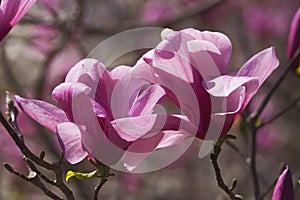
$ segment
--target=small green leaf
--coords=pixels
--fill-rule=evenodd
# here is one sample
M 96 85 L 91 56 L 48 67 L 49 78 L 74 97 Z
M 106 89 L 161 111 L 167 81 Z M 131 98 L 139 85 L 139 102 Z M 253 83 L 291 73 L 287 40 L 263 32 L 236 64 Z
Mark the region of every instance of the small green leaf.
M 92 178 L 101 176 L 100 175 L 99 170 L 95 170 L 95 171 L 84 173 L 78 172 L 68 171 L 66 175 L 66 182 L 69 183 L 69 180 L 73 177 L 74 177 L 80 180 L 86 180 Z

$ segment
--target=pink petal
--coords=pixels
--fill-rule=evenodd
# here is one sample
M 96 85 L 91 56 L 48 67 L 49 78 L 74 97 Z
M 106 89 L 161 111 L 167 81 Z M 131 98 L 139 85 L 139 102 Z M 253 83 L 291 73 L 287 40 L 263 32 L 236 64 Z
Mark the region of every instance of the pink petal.
M 226 97 L 239 88 L 247 83 L 251 82 L 251 83 L 247 89 L 247 92 L 250 93 L 256 90 L 258 86 L 258 79 L 255 77 L 242 77 L 225 75 L 224 76 L 220 76 L 218 77 L 205 82 L 203 84 L 208 93 L 216 97 Z
M 1 4 L 0 5 L 0 41 L 4 38 L 11 29 L 11 28 L 15 26 L 25 14 L 32 6 L 36 1 L 37 0 L 2 0 Z
M 129 72 L 132 68 L 133 67 L 122 65 L 120 66 L 118 66 L 114 68 L 111 72 L 111 75 L 112 79 L 120 79 L 128 73 L 129 73 Z
M 106 70 L 105 66 L 99 61 L 94 59 L 86 58 L 77 63 L 74 67 L 71 68 L 66 77 L 65 82 L 80 82 L 85 84 L 91 88 L 93 93 L 96 93 L 97 88 L 100 80 L 104 75 L 104 73 L 107 73 Z
M 158 114 L 153 114 L 151 115 L 141 116 L 125 118 L 117 119 L 111 122 L 112 125 L 118 133 L 123 140 L 130 141 L 134 141 L 143 137 L 147 137 L 147 136 L 161 131 L 174 130 L 174 131 L 183 130 L 187 132 L 191 135 L 196 135 L 199 127 L 197 127 L 182 116 L 178 116 Z
M 91 101 L 90 97 L 83 92 L 78 92 L 74 94 L 72 101 L 73 107 L 72 113 L 73 115 L 74 123 L 82 126 L 79 127 L 84 127 L 84 131 L 81 131 L 81 139 L 84 146 L 88 153 L 104 164 L 108 165 L 112 165 L 118 162 L 124 151 L 121 147 L 126 146 L 126 142 L 120 139 L 120 137 L 108 129 L 110 127 L 104 127 L 106 129 L 107 137 L 99 123 Z M 83 128 L 80 129 L 83 130 Z
M 151 114 L 151 113 L 156 105 L 161 99 L 165 94 L 165 92 L 163 88 L 156 84 L 149 87 L 144 91 L 141 94 L 133 103 L 133 104 L 129 112 L 130 117 L 131 116 L 135 116 L 142 115 Z
M 83 160 L 88 154 L 83 148 L 81 140 L 81 135 L 83 131 L 75 124 L 70 122 L 65 122 L 67 123 L 62 123 L 57 125 L 57 134 L 60 145 L 64 153 L 66 160 L 72 164 L 75 164 Z
M 247 61 L 239 71 L 236 76 L 241 76 L 254 77 L 258 78 L 258 85 L 256 89 L 250 93 L 247 94 L 244 106 L 246 106 L 252 98 L 256 93 L 260 87 L 264 82 L 270 75 L 278 66 L 279 65 L 279 61 L 277 57 L 276 58 L 275 50 L 272 46 L 271 48 L 266 49 L 253 56 L 250 60 Z
M 125 153 L 124 158 L 124 166 L 130 171 L 131 171 L 136 168 L 139 164 L 153 152 L 159 144 L 162 139 L 164 135 L 163 132 L 159 132 L 159 133 L 154 135 L 154 136 L 146 138 L 142 138 L 136 141 L 130 146 L 129 147 Z
M 292 180 L 292 176 L 290 171 L 288 167 L 286 167 L 286 168 L 282 173 L 278 179 L 274 189 L 274 191 L 272 196 L 272 200 L 293 200 L 295 199 L 294 194 L 293 184 Z
M 70 121 L 73 121 L 74 97 L 75 99 L 77 95 L 81 93 L 83 93 L 86 95 L 88 95 L 91 91 L 91 89 L 87 86 L 85 84 L 79 83 L 62 83 L 59 85 L 53 90 L 52 95 L 55 100 L 59 103 L 67 115 Z
M 125 153 L 124 158 L 124 166 L 130 171 L 134 170 L 139 164 L 149 156 L 156 150 L 160 148 L 164 148 L 172 146 L 178 144 L 188 138 L 193 137 L 193 136 L 183 131 L 161 131 L 163 132 L 159 132 L 156 134 L 148 137 L 142 138 L 141 138 L 132 143 L 129 147 Z
M 42 101 L 36 100 L 25 99 L 15 95 L 15 99 L 18 104 L 19 107 L 28 115 L 36 121 L 53 132 L 55 133 L 56 131 L 56 126 L 61 123 L 69 121 L 63 111 L 55 106 L 48 103 Z
M 275 48 L 271 47 L 260 52 L 255 55 L 244 64 L 237 74 L 237 76 L 257 77 L 259 81 L 259 84 L 258 89 L 270 75 L 278 66 L 279 65 L 279 61 L 277 57 L 276 58 Z
M 171 74 L 189 82 L 193 82 L 193 75 L 191 67 L 188 67 L 192 64 L 188 53 L 186 43 L 193 38 L 186 34 L 181 34 L 180 32 L 176 32 L 176 34 L 173 34 L 172 37 L 167 40 L 163 40 L 162 42 L 158 44 L 155 50 L 153 57 L 153 67 L 163 70 Z
M 110 107 L 112 114 L 113 118 L 116 119 L 129 116 L 129 112 L 133 102 L 137 95 L 140 90 L 146 83 L 144 80 L 140 79 L 134 77 L 132 73 L 127 73 L 127 74 L 117 81 L 115 86 L 112 91 L 110 101 Z
M 205 79 L 209 77 L 214 77 L 219 76 L 223 74 L 225 70 L 223 68 L 224 64 L 220 63 L 220 60 L 222 60 L 222 56 L 220 51 L 219 50 L 213 43 L 203 40 L 192 40 L 187 43 L 187 47 L 190 54 L 191 63 L 195 68 L 200 75 Z
M 152 132 L 154 128 L 156 130 L 154 131 L 159 131 L 163 128 L 163 124 L 166 120 L 166 116 L 165 119 L 157 120 L 157 115 L 147 115 L 145 116 L 141 116 L 117 119 L 111 122 L 112 125 L 118 133 L 122 139 L 126 140 L 127 141 L 133 141 L 147 134 L 151 129 Z
M 230 39 L 225 35 L 221 33 L 217 32 L 203 31 L 203 32 L 190 28 L 180 31 L 193 36 L 194 39 L 199 40 L 204 40 L 214 44 L 219 50 L 221 52 L 221 56 L 215 55 L 216 54 L 211 54 L 211 55 L 217 64 L 221 73 L 222 74 L 226 74 L 227 70 L 227 65 L 230 59 L 232 50 L 232 45 Z

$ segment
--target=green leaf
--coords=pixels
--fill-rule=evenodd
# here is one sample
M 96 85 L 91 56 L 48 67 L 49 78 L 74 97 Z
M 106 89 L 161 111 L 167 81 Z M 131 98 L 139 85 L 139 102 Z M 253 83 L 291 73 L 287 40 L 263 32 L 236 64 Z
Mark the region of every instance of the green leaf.
M 99 170 L 96 170 L 91 172 L 83 173 L 79 172 L 75 172 L 70 170 L 70 171 L 67 172 L 66 177 L 66 182 L 69 183 L 69 180 L 73 177 L 74 177 L 80 180 L 85 180 L 96 177 L 100 177 L 100 175 Z

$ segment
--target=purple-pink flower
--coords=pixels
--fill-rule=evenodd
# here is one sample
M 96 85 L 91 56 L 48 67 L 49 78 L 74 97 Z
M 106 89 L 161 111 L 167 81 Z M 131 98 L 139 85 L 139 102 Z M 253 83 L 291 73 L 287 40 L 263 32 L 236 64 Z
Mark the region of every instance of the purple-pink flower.
M 8 33 L 20 20 L 31 7 L 36 1 L 37 0 L 2 0 L 0 4 L 0 42 Z
M 93 59 L 84 59 L 78 63 L 68 72 L 65 82 L 55 88 L 52 94 L 54 99 L 59 103 L 62 109 L 42 101 L 24 99 L 17 96 L 15 98 L 21 108 L 30 116 L 35 120 L 53 132 L 56 132 L 62 148 L 65 153 L 65 158 L 71 163 L 76 163 L 82 160 L 89 154 L 100 161 L 106 164 L 114 164 L 124 155 L 124 164 L 129 170 L 138 165 L 147 155 L 156 149 L 170 146 L 180 142 L 190 135 L 183 130 L 178 130 L 179 122 L 184 120 L 174 115 L 152 113 L 155 107 L 165 96 L 165 91 L 160 85 L 156 84 L 149 85 L 145 80 L 136 78 L 132 72 L 132 68 L 125 66 L 119 66 L 110 72 L 106 70 L 102 63 Z M 193 126 L 187 121 L 185 121 L 186 126 Z
M 278 179 L 273 192 L 272 199 L 273 200 L 293 200 L 295 199 L 294 194 L 293 184 L 292 180 L 292 176 L 288 166 L 287 166 Z
M 287 51 L 287 55 L 288 59 L 291 59 L 294 54 L 300 46 L 300 7 L 299 7 L 293 18 L 290 28 L 290 30 L 288 40 Z
M 179 144 L 186 139 L 196 137 L 203 139 L 217 139 L 226 135 L 234 121 L 244 109 L 266 79 L 279 64 L 273 48 L 266 49 L 252 57 L 240 70 L 236 75 L 229 75 L 226 70 L 231 54 L 231 42 L 224 34 L 206 31 L 202 32 L 192 29 L 187 29 L 180 31 L 165 29 L 162 33 L 162 42 L 141 58 L 134 67 L 119 66 L 109 72 L 102 63 L 94 59 L 85 59 L 76 64 L 68 73 L 64 82 L 54 89 L 52 95 L 61 108 L 42 101 L 26 99 L 16 96 L 16 100 L 25 113 L 56 134 L 67 159 L 72 164 L 79 162 L 87 156 L 91 156 L 107 165 L 113 165 L 121 161 L 127 169 L 132 170 L 154 151 Z M 162 106 L 164 100 L 173 102 L 180 109 L 180 113 L 170 113 Z
M 222 33 L 204 31 L 202 32 L 191 28 L 178 31 L 174 31 L 166 28 L 162 33 L 162 42 L 153 50 L 145 54 L 135 67 L 137 69 L 147 68 L 155 74 L 158 78 L 149 81 L 162 85 L 166 90 L 167 94 L 181 110 L 184 115 L 198 128 L 197 133 L 197 137 L 204 139 L 217 139 L 226 135 L 231 127 L 234 121 L 244 109 L 266 79 L 277 67 L 279 62 L 275 54 L 274 48 L 269 48 L 262 51 L 254 56 L 244 64 L 236 75 L 230 75 L 227 71 L 227 67 L 231 54 L 232 46 L 230 40 Z M 139 77 L 150 78 L 146 77 L 141 72 Z

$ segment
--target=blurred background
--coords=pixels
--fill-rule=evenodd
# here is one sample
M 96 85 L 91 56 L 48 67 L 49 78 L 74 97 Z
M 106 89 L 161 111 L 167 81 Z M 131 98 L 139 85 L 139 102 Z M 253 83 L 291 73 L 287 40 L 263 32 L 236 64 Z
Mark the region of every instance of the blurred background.
M 2 113 L 5 109 L 5 90 L 27 98 L 37 98 L 53 103 L 51 92 L 54 87 L 64 80 L 65 75 L 74 64 L 86 56 L 98 43 L 115 34 L 128 29 L 147 26 L 166 27 L 178 30 L 190 27 L 201 30 L 217 31 L 227 34 L 233 45 L 233 54 L 228 68 L 231 73 L 235 72 L 254 54 L 270 46 L 275 46 L 281 65 L 269 79 L 249 107 L 248 112 L 252 113 L 279 75 L 287 65 L 286 48 L 290 24 L 293 16 L 300 4 L 299 0 L 140 0 L 39 0 L 20 22 L 0 44 L 0 94 Z M 184 199 L 199 200 L 215 199 L 220 200 L 228 198 L 217 186 L 215 175 L 208 157 L 200 160 L 197 155 L 199 149 L 196 142 L 184 156 L 167 168 L 146 174 L 132 174 L 114 171 L 116 176 L 110 178 L 101 191 L 100 200 L 133 200 L 137 199 L 152 200 L 180 200 Z M 262 191 L 269 187 L 279 175 L 279 170 L 282 163 L 288 164 L 293 174 L 296 197 L 300 198 L 300 189 L 296 182 L 300 177 L 300 133 L 300 102 L 280 118 L 259 130 L 257 141 L 258 148 L 257 165 Z M 253 199 L 250 172 L 246 162 L 248 154 L 249 136 L 243 129 L 242 120 L 238 120 L 229 133 L 237 136 L 237 140 L 232 142 L 239 150 L 239 154 L 228 145 L 224 144 L 219 163 L 228 186 L 234 177 L 239 181 L 235 191 L 246 199 Z M 46 150 L 46 160 L 57 162 L 61 153 L 54 134 L 41 127 L 22 113 L 19 114 L 18 123 L 29 148 L 38 155 L 42 150 Z M 0 169 L 0 199 L 48 199 L 37 188 L 8 173 L 2 165 Z M 263 121 L 267 121 L 300 95 L 299 76 L 289 73 L 287 78 L 273 97 L 261 117 Z M 0 125 L 0 161 L 9 163 L 17 170 L 27 173 L 20 153 L 4 129 Z M 78 181 L 73 178 L 69 184 L 74 189 L 77 199 L 91 199 L 97 180 Z M 114 65 L 120 64 L 133 65 L 144 51 L 136 51 L 121 57 Z M 68 170 L 88 171 L 93 169 L 86 161 L 74 166 L 64 163 L 64 173 Z M 272 187 L 266 198 L 271 199 Z

